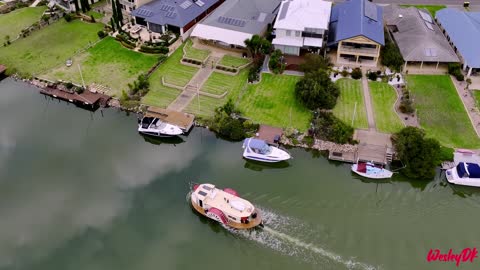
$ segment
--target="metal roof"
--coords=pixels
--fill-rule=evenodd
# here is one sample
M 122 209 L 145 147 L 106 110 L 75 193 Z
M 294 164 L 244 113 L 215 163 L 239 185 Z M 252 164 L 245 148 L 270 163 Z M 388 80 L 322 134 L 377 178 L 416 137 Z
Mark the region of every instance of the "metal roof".
M 330 21 L 330 27 L 328 45 L 332 45 L 336 44 L 340 41 L 358 36 L 363 36 L 381 45 L 384 45 L 383 16 L 383 12 L 381 7 L 366 0 L 350 0 L 342 3 L 339 3 L 333 6 Z
M 480 68 L 480 12 L 468 12 L 450 8 L 446 8 L 441 10 L 437 11 L 436 16 L 437 20 L 445 30 L 453 43 L 458 50 L 468 66 L 474 68 Z
M 459 59 L 443 34 L 440 28 L 435 23 L 427 11 L 418 9 L 414 7 L 402 8 L 396 5 L 392 5 L 384 8 L 384 17 L 385 23 L 389 29 L 399 49 L 404 61 L 442 62 L 459 62 Z
M 328 29 L 332 4 L 333 3 L 321 0 L 286 0 L 281 3 L 279 14 L 274 25 L 274 29 L 288 29 L 292 30 L 303 31 L 307 28 L 324 29 Z
M 170 0 L 154 0 L 132 11 L 132 16 L 143 18 L 148 22 L 160 25 L 170 25 L 178 27 L 183 27 L 196 18 L 220 0 L 217 0 Z

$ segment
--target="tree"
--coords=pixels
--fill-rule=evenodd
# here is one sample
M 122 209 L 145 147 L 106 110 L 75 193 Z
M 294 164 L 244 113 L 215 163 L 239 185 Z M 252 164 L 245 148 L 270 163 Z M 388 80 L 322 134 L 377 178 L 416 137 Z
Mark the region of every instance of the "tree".
M 83 2 L 84 2 L 86 10 L 88 11 L 91 10 L 90 4 L 89 4 L 88 0 L 84 0 Z
M 392 141 L 395 147 L 398 158 L 403 162 L 406 167 L 400 171 L 409 178 L 426 179 L 432 179 L 435 175 L 435 167 L 440 163 L 440 145 L 438 141 L 432 138 L 425 138 L 425 134 L 423 130 L 415 127 L 407 127 L 392 136 Z
M 95 0 L 91 0 L 90 4 L 91 2 L 92 6 L 95 2 Z
M 253 35 L 252 38 L 245 40 L 244 42 L 251 55 L 256 58 L 259 54 L 261 54 L 265 55 L 266 54 L 270 51 L 272 46 L 270 42 L 264 38 L 259 36 L 260 35 Z
M 78 14 L 80 10 L 79 1 L 80 0 L 74 0 L 75 12 Z
M 297 83 L 295 87 L 295 94 L 298 99 L 308 108 L 312 110 L 319 109 L 332 109 L 335 105 L 340 92 L 336 84 L 331 81 L 328 74 L 322 70 L 306 73 L 304 77 L 299 81 Z
M 322 70 L 326 70 L 330 68 L 332 64 L 329 58 L 325 58 L 320 55 L 310 53 L 305 55 L 305 62 L 299 65 L 300 69 L 300 70 L 306 73 L 317 71 L 321 69 Z
M 391 41 L 387 38 L 386 41 L 385 47 L 382 49 L 381 54 L 381 62 L 384 66 L 388 66 L 389 67 L 393 70 L 399 72 L 400 72 L 402 66 L 404 62 L 403 58 L 397 46 Z
M 350 126 L 346 124 L 336 117 L 330 112 L 319 111 L 316 117 L 313 121 L 313 134 L 324 140 L 335 142 L 341 144 L 345 144 L 351 142 L 353 137 L 354 129 Z
M 283 72 L 285 68 L 285 64 L 282 61 L 282 51 L 277 49 L 271 55 L 269 61 L 269 67 L 271 71 L 275 74 L 279 74 Z
M 88 6 L 84 3 L 88 0 L 80 0 L 81 7 L 82 13 L 85 13 L 87 10 L 86 6 Z
M 115 32 L 115 24 L 114 19 L 112 16 L 110 22 L 112 29 L 112 31 Z
M 117 11 L 116 9 L 117 21 L 117 25 L 119 25 L 119 29 L 123 24 L 123 17 L 122 8 L 121 8 L 122 6 L 119 1 L 120 0 L 115 0 L 116 4 L 115 4 Z M 113 3 L 113 0 L 112 1 Z

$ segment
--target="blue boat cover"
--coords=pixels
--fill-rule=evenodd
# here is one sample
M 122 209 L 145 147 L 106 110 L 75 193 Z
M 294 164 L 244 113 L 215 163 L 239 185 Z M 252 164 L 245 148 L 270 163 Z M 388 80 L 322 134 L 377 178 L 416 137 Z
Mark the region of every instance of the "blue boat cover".
M 265 141 L 257 139 L 251 138 L 246 138 L 244 142 L 244 146 L 247 146 L 253 149 L 257 149 L 261 151 L 262 154 L 264 151 L 268 151 L 269 146 L 268 145 Z
M 459 176 L 460 177 L 479 178 L 480 178 L 480 167 L 478 164 L 472 163 L 468 163 L 460 162 L 457 166 L 457 172 Z

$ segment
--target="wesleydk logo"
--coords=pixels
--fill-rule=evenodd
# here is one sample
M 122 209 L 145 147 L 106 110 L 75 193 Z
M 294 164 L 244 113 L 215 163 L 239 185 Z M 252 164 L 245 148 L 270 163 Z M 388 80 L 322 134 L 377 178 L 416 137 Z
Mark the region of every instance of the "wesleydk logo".
M 427 261 L 429 262 L 433 262 L 437 261 L 442 262 L 455 262 L 456 266 L 458 267 L 461 263 L 468 262 L 472 263 L 478 256 L 478 252 L 477 248 L 465 248 L 459 253 L 454 253 L 452 249 L 449 249 L 448 253 L 443 253 L 438 249 L 430 249 L 427 256 Z

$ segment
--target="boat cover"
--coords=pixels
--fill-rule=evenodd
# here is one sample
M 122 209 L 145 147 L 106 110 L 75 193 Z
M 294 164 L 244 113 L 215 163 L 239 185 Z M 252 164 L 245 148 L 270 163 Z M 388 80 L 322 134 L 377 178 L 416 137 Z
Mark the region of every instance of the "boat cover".
M 480 167 L 478 164 L 472 163 L 468 163 L 460 162 L 457 166 L 457 172 L 459 176 L 460 177 L 479 178 L 480 178 Z
M 357 171 L 362 173 L 366 173 L 367 171 L 367 164 L 365 163 L 358 163 L 357 166 Z
M 237 210 L 242 212 L 243 211 L 245 210 L 246 206 L 242 201 L 237 200 L 234 200 L 230 201 L 230 206 Z
M 257 139 L 251 138 L 247 138 L 244 142 L 244 146 L 248 146 L 253 149 L 257 149 L 261 151 L 261 153 L 268 151 L 268 145 L 265 141 Z

